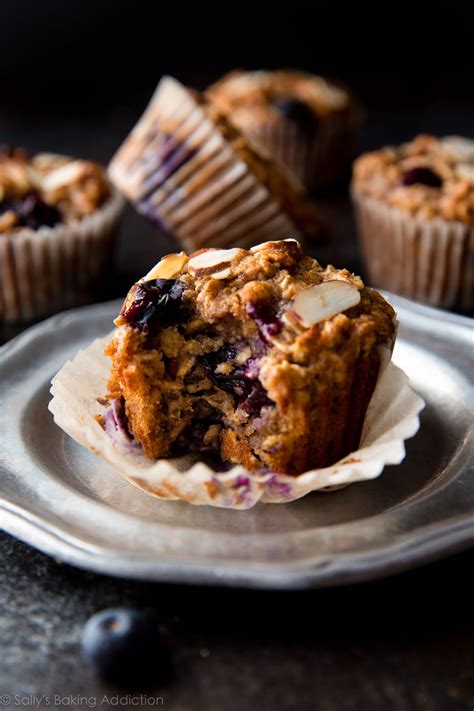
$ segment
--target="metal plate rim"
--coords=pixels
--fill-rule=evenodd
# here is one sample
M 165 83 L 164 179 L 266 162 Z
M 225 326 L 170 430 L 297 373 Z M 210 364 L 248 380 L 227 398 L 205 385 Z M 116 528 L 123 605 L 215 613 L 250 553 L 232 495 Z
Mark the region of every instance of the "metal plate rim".
M 245 569 L 230 563 L 214 562 L 197 564 L 151 559 L 129 560 L 121 551 L 111 549 L 96 553 L 81 546 L 79 540 L 66 536 L 47 520 L 36 520 L 26 508 L 0 496 L 0 524 L 4 530 L 47 553 L 65 562 L 100 573 L 123 577 L 174 582 L 270 588 L 308 588 L 366 580 L 387 575 L 468 547 L 474 542 L 474 502 L 471 510 L 413 531 L 405 540 L 399 540 L 395 545 L 366 552 L 346 554 L 334 553 L 329 560 L 316 559 L 312 562 L 300 563 L 295 567 L 282 564 L 259 564 L 259 568 L 254 570 L 245 562 Z M 414 303 L 389 294 L 390 299 L 400 313 L 410 314 L 419 327 L 429 329 L 433 319 L 444 324 L 444 338 L 459 338 L 468 343 L 473 326 L 471 319 Z M 34 326 L 18 336 L 0 349 L 0 366 L 17 349 L 21 350 L 41 335 L 88 314 L 105 312 L 116 307 L 119 302 L 114 301 L 64 312 Z

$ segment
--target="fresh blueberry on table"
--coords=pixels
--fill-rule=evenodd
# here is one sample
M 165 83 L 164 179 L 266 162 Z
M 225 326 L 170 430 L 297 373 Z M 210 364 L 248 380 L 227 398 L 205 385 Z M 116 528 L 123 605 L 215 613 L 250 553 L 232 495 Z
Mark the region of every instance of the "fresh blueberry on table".
M 123 684 L 148 683 L 159 680 L 161 660 L 160 631 L 155 617 L 150 613 L 134 609 L 116 608 L 102 611 L 92 616 L 84 627 L 81 640 L 82 653 L 85 660 L 94 667 L 100 676 L 107 680 Z

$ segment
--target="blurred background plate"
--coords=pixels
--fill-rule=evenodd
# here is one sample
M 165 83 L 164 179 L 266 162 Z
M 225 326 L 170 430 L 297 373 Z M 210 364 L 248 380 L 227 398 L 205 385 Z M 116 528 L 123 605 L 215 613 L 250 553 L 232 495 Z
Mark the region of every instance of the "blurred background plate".
M 107 464 L 72 441 L 54 423 L 48 409 L 50 379 L 68 358 L 96 337 L 107 334 L 120 303 L 111 302 L 65 312 L 31 328 L 2 348 L 0 355 L 0 379 L 3 391 L 0 418 L 0 523 L 5 530 L 49 554 L 83 568 L 114 575 L 173 582 L 218 583 L 252 587 L 303 588 L 367 579 L 407 568 L 472 544 L 474 537 L 474 494 L 472 430 L 474 403 L 471 379 L 473 370 L 473 336 L 471 320 L 389 296 L 400 318 L 400 333 L 393 360 L 408 373 L 414 387 L 427 402 L 418 435 L 408 442 L 406 459 L 399 467 L 387 467 L 380 478 L 329 494 L 317 493 L 286 505 L 259 505 L 248 511 L 222 510 L 154 499 L 122 480 Z

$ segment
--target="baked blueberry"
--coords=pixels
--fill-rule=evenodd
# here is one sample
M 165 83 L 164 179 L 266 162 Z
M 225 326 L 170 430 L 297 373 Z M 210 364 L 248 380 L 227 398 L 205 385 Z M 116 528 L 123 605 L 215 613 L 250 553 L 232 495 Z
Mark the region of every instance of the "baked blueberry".
M 102 611 L 92 616 L 84 627 L 81 639 L 81 646 L 83 657 L 103 677 L 111 681 L 127 683 L 152 681 L 159 671 L 160 655 L 160 631 L 156 619 L 151 613 L 131 608 L 115 608 Z
M 435 171 L 428 167 L 424 166 L 418 166 L 420 167 L 415 167 L 405 172 L 402 176 L 401 182 L 405 186 L 410 186 L 414 184 L 420 184 L 432 187 L 438 188 L 442 186 L 443 182 L 440 176 Z
M 159 324 L 163 326 L 180 320 L 183 314 L 183 306 L 182 301 L 183 287 L 176 280 L 168 279 L 154 279 L 138 284 L 131 303 L 126 305 L 122 313 L 124 318 L 129 324 L 137 327 L 146 332 L 152 327 Z
M 315 131 L 318 123 L 318 118 L 314 111 L 312 111 L 308 104 L 300 100 L 293 98 L 278 98 L 273 103 L 276 109 L 288 119 L 297 125 L 299 129 L 309 133 Z

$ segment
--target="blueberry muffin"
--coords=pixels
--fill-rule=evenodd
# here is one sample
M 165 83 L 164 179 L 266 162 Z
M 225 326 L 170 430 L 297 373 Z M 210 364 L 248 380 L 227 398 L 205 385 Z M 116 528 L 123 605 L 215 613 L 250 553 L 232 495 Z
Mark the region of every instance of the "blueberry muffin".
M 0 322 L 21 321 L 36 318 L 83 300 L 110 258 L 113 234 L 119 218 L 123 201 L 111 185 L 104 170 L 99 164 L 59 155 L 45 153 L 30 157 L 21 149 L 7 148 L 0 151 Z
M 111 161 L 109 173 L 113 182 L 136 207 L 138 211 L 164 230 L 175 235 L 187 250 L 191 251 L 206 247 L 249 246 L 263 240 L 277 239 L 291 234 L 314 237 L 322 233 L 322 223 L 312 204 L 306 200 L 301 188 L 260 148 L 245 138 L 216 105 L 197 93 L 189 90 L 170 77 L 164 77 L 140 120 Z
M 297 70 L 279 70 L 275 71 L 232 71 L 207 90 L 207 95 L 220 106 L 244 134 L 263 143 L 271 154 L 282 162 L 311 191 L 334 182 L 349 167 L 354 147 L 356 133 L 360 118 L 360 111 L 348 90 L 321 77 Z
M 366 266 L 370 280 L 374 285 L 433 305 L 470 311 L 474 306 L 474 140 L 453 136 L 440 139 L 429 135 L 420 135 L 412 141 L 397 147 L 389 147 L 361 156 L 354 164 L 352 191 Z
M 194 452 L 228 463 L 241 464 L 249 470 L 267 470 L 294 475 L 334 463 L 357 448 L 366 411 L 378 377 L 383 352 L 391 352 L 396 334 L 393 308 L 375 291 L 366 288 L 359 277 L 330 266 L 324 268 L 304 254 L 297 240 L 267 242 L 249 249 L 201 249 L 189 257 L 183 252 L 166 256 L 140 281 L 131 288 L 116 322 L 116 330 L 106 351 L 112 362 L 109 390 L 115 424 L 153 460 Z

